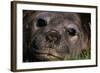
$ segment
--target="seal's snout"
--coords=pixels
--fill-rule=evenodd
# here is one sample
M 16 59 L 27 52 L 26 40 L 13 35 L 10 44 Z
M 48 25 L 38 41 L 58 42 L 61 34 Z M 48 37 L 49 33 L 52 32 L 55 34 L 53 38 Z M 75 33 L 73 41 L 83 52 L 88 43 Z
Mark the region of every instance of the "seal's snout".
M 61 37 L 60 33 L 58 31 L 52 30 L 46 33 L 46 38 L 45 36 L 46 40 L 46 41 L 54 43 L 53 42 L 55 43 L 60 41 Z

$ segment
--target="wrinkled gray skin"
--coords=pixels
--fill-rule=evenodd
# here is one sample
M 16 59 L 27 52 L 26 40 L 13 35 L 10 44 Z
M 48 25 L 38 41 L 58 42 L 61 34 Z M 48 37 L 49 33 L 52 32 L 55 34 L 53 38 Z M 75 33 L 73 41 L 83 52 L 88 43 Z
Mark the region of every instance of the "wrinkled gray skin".
M 48 61 L 63 60 L 66 58 L 64 57 L 76 56 L 80 54 L 82 50 L 86 49 L 89 45 L 89 41 L 87 33 L 85 33 L 83 28 L 82 27 L 81 21 L 78 14 L 74 13 L 64 13 L 56 12 L 58 13 L 54 12 L 37 12 L 32 15 L 31 14 L 32 19 L 31 24 L 31 37 L 30 46 L 29 50 L 30 48 L 31 57 L 33 60 L 31 61 Z

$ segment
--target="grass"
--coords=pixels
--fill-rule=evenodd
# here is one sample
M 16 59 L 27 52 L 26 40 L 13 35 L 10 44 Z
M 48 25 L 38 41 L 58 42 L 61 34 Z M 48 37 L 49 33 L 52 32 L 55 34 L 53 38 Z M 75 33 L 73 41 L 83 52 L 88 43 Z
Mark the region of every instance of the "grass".
M 88 50 L 84 50 L 77 56 L 73 56 L 71 57 L 72 56 L 68 57 L 70 58 L 66 57 L 65 60 L 81 60 L 86 59 L 90 59 L 91 57 L 90 49 L 86 49 Z

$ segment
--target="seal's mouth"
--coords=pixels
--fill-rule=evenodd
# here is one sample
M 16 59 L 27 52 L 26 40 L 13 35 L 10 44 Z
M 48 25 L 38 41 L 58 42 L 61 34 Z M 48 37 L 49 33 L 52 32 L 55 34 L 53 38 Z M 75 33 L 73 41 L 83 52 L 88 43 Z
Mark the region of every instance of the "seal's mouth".
M 46 50 L 45 52 L 44 50 L 34 50 L 34 56 L 35 56 L 35 58 L 39 59 L 39 60 L 49 60 L 50 61 L 50 60 L 63 60 L 62 56 L 57 54 L 58 53 L 53 50 L 53 49 L 50 48 L 45 48 L 50 50 Z M 51 49 L 51 50 L 50 49 Z

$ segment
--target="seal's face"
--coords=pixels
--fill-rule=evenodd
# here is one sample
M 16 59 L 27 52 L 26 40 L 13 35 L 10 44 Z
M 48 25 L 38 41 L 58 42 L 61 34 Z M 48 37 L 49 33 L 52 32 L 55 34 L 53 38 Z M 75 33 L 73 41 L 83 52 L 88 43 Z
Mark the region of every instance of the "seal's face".
M 38 61 L 42 61 L 59 60 L 64 60 L 66 56 L 68 57 L 77 55 L 82 51 L 80 50 L 84 49 L 83 44 L 84 46 L 84 37 L 83 30 L 81 28 L 81 23 L 80 19 L 77 14 L 73 13 L 64 13 L 48 12 L 37 12 L 34 17 L 34 18 L 32 22 L 32 32 L 31 47 L 30 49 L 33 56 L 33 60 L 34 59 Z

